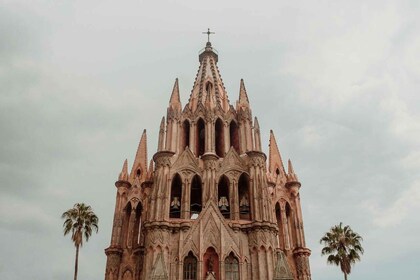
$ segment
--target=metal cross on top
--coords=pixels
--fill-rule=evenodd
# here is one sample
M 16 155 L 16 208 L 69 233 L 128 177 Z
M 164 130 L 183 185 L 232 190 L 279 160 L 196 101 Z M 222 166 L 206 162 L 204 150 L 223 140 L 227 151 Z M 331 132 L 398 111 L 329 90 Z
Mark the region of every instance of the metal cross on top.
M 208 42 L 210 42 L 210 34 L 215 34 L 215 32 L 210 32 L 210 28 L 209 27 L 207 32 L 202 32 L 202 34 L 207 34 L 208 38 Z

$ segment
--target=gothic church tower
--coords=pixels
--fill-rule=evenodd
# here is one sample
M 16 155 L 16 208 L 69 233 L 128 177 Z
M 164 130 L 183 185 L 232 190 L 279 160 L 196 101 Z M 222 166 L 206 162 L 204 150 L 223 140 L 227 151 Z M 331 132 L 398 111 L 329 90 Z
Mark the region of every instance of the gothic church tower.
M 257 118 L 253 118 L 247 92 L 241 79 L 238 102 L 234 106 L 230 103 L 217 64 L 219 55 L 209 41 L 199 56 L 200 65 L 188 103 L 182 108 L 177 79 L 172 91 L 166 117 L 161 120 L 157 151 L 148 165 L 146 131 L 144 131 L 130 173 L 126 160 L 116 183 L 117 192 L 113 226 L 110 246 L 105 251 L 107 257 L 105 280 L 164 280 L 168 279 L 199 280 L 211 279 L 224 280 L 266 279 L 271 280 L 310 280 L 309 256 L 310 250 L 306 249 L 299 192 L 300 184 L 290 161 L 286 172 L 273 132 L 270 132 L 269 157 L 261 150 L 260 129 Z

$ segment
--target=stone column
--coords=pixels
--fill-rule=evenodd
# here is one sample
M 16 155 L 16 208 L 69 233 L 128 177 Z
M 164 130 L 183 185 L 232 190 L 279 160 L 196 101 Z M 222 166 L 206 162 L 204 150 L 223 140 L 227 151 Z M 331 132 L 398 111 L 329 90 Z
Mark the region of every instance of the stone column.
M 182 183 L 182 187 L 181 202 L 182 200 L 181 209 L 181 213 L 180 217 L 183 219 L 187 219 L 189 218 L 187 215 L 187 207 L 189 211 L 188 203 L 187 186 L 187 179 L 184 179 Z
M 231 208 L 233 212 L 231 219 L 235 220 L 239 220 L 240 215 L 239 210 L 240 212 L 239 204 L 238 185 L 236 179 L 232 179 L 232 182 L 230 183 L 232 191 Z
M 122 250 L 120 249 L 113 248 L 109 248 L 105 250 L 107 257 L 107 258 L 105 274 L 105 280 L 117 280 L 118 278 L 121 261 Z
M 284 238 L 285 250 L 290 250 L 290 241 L 288 225 L 288 219 L 286 214 L 285 205 L 284 203 L 281 203 L 280 207 L 281 207 L 280 213 L 283 229 Z
M 121 244 L 121 239 L 122 217 L 122 210 L 123 198 L 122 193 L 128 189 L 131 185 L 129 182 L 125 181 L 117 181 L 115 184 L 117 188 L 116 203 L 114 213 L 113 227 L 112 232 L 111 243 L 111 247 L 120 246 Z
M 252 134 L 250 120 L 247 119 L 243 122 L 245 123 L 246 143 L 246 150 L 249 151 L 253 150 L 253 147 Z
M 171 148 L 170 150 L 176 153 L 177 153 L 179 149 L 178 148 L 178 141 L 180 137 L 179 136 L 179 127 L 180 125 L 178 120 L 176 119 L 174 119 L 173 122 L 172 135 L 171 144 Z
M 128 248 L 132 248 L 132 243 L 134 231 L 134 227 L 136 214 L 136 210 L 134 206 L 132 206 L 131 212 L 130 214 L 128 230 L 127 239 L 127 246 Z
M 228 152 L 231 146 L 230 140 L 230 136 L 229 125 L 228 123 L 224 122 L 224 149 L 225 155 Z
M 169 151 L 173 150 L 172 149 L 171 144 L 171 139 L 173 135 L 172 136 L 173 126 L 173 119 L 168 118 L 167 120 L 166 137 L 165 149 Z
M 299 248 L 293 252 L 294 258 L 295 258 L 297 275 L 298 276 L 298 280 L 311 280 L 311 275 L 309 261 L 309 257 L 311 253 L 310 249 L 304 248 Z
M 215 176 L 216 168 L 216 162 L 218 158 L 216 154 L 211 153 L 203 154 L 202 158 L 204 162 L 204 166 L 203 179 L 204 185 L 202 189 L 203 195 L 203 207 L 207 202 L 207 200 L 212 199 L 217 204 Z
M 189 141 L 190 147 L 189 147 L 191 151 L 192 151 L 195 156 L 198 156 L 196 152 L 197 149 L 196 144 L 196 128 L 195 121 L 191 121 L 190 126 L 190 130 Z
M 304 234 L 303 219 L 301 207 L 300 200 L 300 195 L 298 194 L 295 198 L 296 210 L 298 219 L 297 230 L 298 228 L 298 233 L 300 237 L 301 241 L 301 245 L 302 247 L 306 247 L 305 236 Z
M 169 201 L 168 194 L 169 196 L 168 186 L 170 178 L 168 178 L 170 165 L 171 165 L 170 159 L 174 154 L 174 152 L 166 151 L 157 152 L 153 157 L 155 163 L 155 175 L 154 182 L 153 191 L 151 199 L 151 213 L 149 221 L 157 221 L 161 220 L 169 215 Z M 162 213 L 166 211 L 168 213 Z

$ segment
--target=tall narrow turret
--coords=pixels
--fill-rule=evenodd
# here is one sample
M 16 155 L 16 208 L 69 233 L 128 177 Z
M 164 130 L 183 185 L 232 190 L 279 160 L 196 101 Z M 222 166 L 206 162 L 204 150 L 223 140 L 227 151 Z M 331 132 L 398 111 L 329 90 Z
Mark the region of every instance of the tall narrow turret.
M 147 138 L 146 129 L 144 129 L 138 146 L 135 158 L 130 175 L 130 181 L 132 181 L 136 178 L 146 178 L 147 174 Z
M 278 175 L 279 176 L 285 176 L 286 174 L 284 166 L 280 152 L 273 132 L 274 131 L 270 130 L 269 149 L 269 172 L 274 176 Z
M 198 108 L 200 103 L 203 105 L 209 104 L 211 109 L 219 106 L 225 113 L 229 108 L 229 102 L 227 93 L 224 85 L 217 65 L 218 59 L 217 51 L 213 48 L 210 42 L 207 42 L 206 47 L 201 52 L 199 56 L 200 64 L 190 97 L 188 105 L 193 112 Z

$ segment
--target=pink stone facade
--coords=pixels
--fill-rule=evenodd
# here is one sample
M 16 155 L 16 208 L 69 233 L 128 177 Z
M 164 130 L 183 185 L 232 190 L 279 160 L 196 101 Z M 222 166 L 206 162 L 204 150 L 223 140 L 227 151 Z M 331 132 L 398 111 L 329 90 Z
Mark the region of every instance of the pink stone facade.
M 271 130 L 268 160 L 261 148 L 260 129 L 257 118 L 253 118 L 247 92 L 241 79 L 238 102 L 234 106 L 230 104 L 217 64 L 218 55 L 209 42 L 199 56 L 200 65 L 188 103 L 182 108 L 177 79 L 173 89 L 166 115 L 161 121 L 157 151 L 148 163 L 146 131 L 142 135 L 133 165 L 129 173 L 126 160 L 116 183 L 117 191 L 112 235 L 110 245 L 105 251 L 107 257 L 105 280 L 174 279 L 196 280 L 207 279 L 227 280 L 264 279 L 311 280 L 309 261 L 310 250 L 306 248 L 299 192 L 301 186 L 290 161 L 286 172 L 274 135 Z

